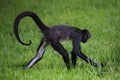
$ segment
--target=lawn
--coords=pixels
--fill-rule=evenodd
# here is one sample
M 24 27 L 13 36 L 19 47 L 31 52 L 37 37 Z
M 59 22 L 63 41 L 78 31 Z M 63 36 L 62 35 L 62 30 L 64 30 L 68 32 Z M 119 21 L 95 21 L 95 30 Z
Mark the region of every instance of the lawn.
M 120 0 L 28 0 L 0 0 L 0 80 L 120 80 Z M 107 64 L 104 68 L 96 68 L 88 64 L 78 57 L 76 69 L 72 67 L 72 64 L 70 70 L 67 70 L 61 56 L 49 46 L 48 46 L 44 55 L 44 58 L 37 64 L 32 68 L 30 69 L 23 70 L 23 66 L 36 54 L 36 50 L 40 41 L 41 40 L 43 35 L 42 34 L 35 23 L 31 18 L 27 17 L 21 20 L 19 27 L 19 30 L 21 38 L 26 42 L 29 40 L 32 40 L 32 45 L 30 46 L 24 46 L 19 43 L 18 42 L 14 36 L 13 25 L 15 18 L 18 14 L 27 10 L 35 12 L 46 25 L 50 26 L 58 24 L 66 24 L 71 25 L 77 27 L 81 29 L 88 29 L 91 33 L 92 36 L 86 44 L 81 43 L 82 49 L 84 53 L 95 61 L 98 62 L 102 62 Z M 62 43 L 68 51 L 70 57 L 72 46 L 71 41 L 67 41 Z

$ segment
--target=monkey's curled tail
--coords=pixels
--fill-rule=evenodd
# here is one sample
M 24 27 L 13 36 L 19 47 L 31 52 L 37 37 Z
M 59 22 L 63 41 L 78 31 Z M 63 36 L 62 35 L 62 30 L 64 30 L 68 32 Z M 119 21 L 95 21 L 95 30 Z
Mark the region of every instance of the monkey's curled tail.
M 27 16 L 31 17 L 35 22 L 38 26 L 40 30 L 44 33 L 44 31 L 48 30 L 49 29 L 39 18 L 35 13 L 28 11 L 27 11 L 20 13 L 16 18 L 14 24 L 14 32 L 17 39 L 21 44 L 26 45 L 30 45 L 32 43 L 30 39 L 29 42 L 30 43 L 25 43 L 20 39 L 18 30 L 18 26 L 21 19 Z

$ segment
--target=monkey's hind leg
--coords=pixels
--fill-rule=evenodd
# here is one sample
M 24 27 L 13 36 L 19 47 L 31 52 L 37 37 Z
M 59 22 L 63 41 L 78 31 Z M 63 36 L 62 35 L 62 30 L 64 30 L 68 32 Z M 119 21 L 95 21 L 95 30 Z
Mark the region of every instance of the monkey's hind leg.
M 59 53 L 61 54 L 68 70 L 70 67 L 70 63 L 69 56 L 66 50 L 60 43 L 61 42 L 56 41 L 58 42 L 51 42 L 51 46 Z
M 46 42 L 43 40 L 42 40 L 38 48 L 36 56 L 32 58 L 29 62 L 24 68 L 24 69 L 29 68 L 30 68 L 42 59 L 44 51 L 45 51 L 45 47 L 47 46 L 47 42 Z

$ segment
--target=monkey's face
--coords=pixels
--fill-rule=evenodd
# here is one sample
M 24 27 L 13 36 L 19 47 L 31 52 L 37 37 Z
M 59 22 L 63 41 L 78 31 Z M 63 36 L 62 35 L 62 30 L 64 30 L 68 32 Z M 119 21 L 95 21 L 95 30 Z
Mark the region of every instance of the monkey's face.
M 84 36 L 82 38 L 82 42 L 85 43 L 86 43 L 89 38 L 90 37 Z
M 88 39 L 89 39 L 91 35 L 90 35 L 89 31 L 85 30 L 81 31 L 83 32 L 82 38 L 82 42 L 85 43 L 86 43 Z

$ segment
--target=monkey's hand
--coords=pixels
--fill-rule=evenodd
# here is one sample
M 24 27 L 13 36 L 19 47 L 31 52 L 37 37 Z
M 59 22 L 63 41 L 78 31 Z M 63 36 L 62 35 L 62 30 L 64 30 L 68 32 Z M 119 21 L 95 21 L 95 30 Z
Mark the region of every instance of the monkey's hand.
M 100 63 L 96 65 L 96 67 L 101 68 L 105 67 L 106 64 L 104 63 Z

